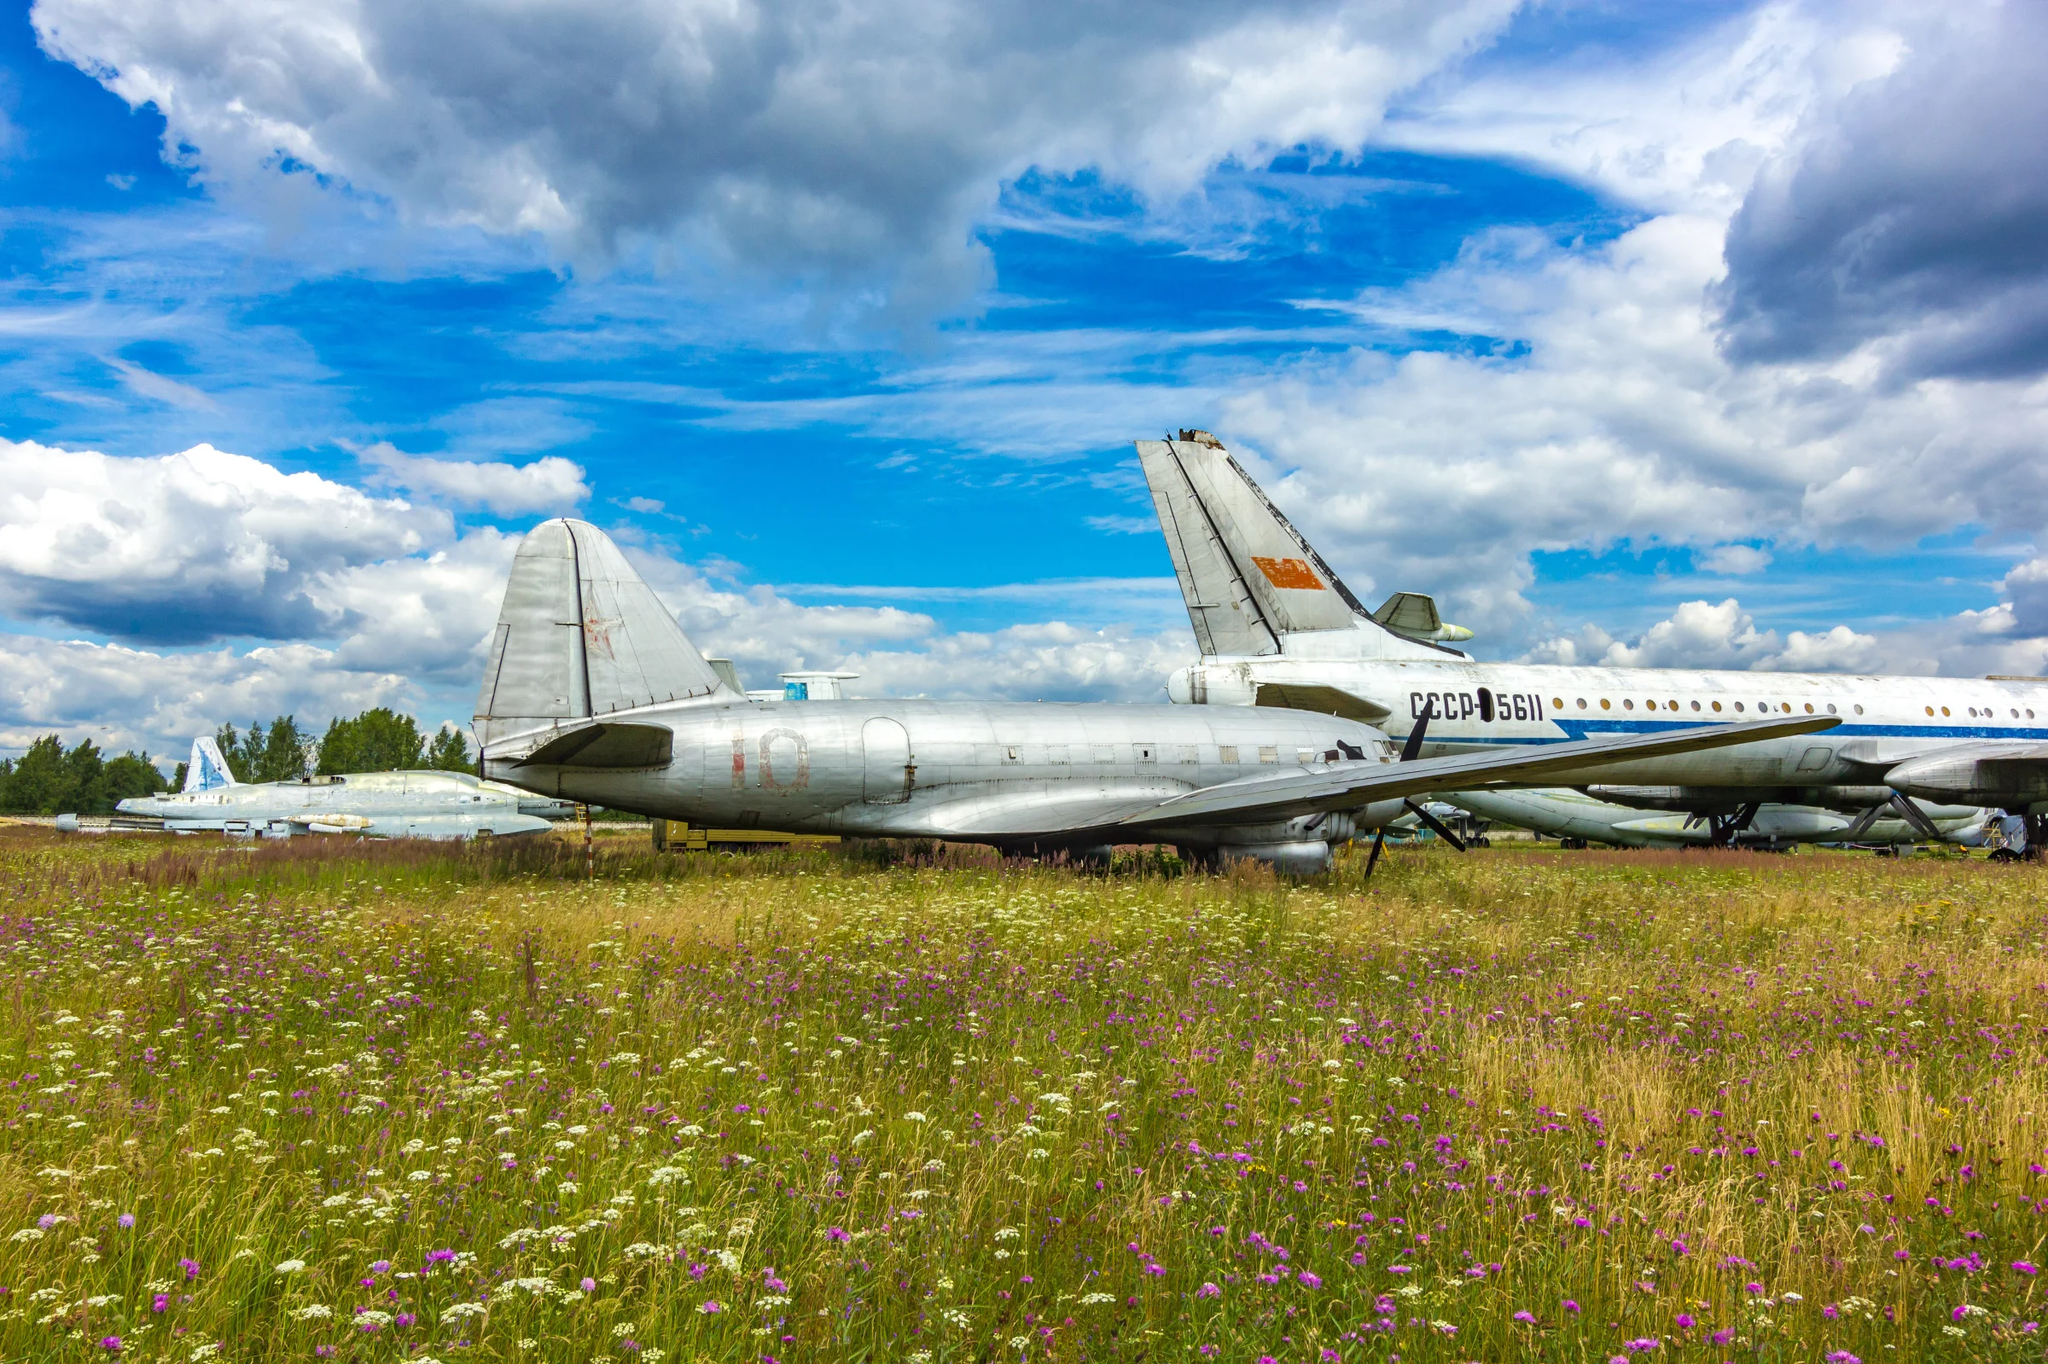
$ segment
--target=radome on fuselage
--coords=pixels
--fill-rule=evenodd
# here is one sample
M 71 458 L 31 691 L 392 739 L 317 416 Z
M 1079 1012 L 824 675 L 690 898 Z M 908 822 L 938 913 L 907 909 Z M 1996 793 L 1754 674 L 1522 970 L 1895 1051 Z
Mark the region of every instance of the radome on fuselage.
M 1758 717 L 1832 716 L 1841 723 L 1825 734 L 1652 758 L 1575 773 L 1545 784 L 1665 787 L 1688 809 L 1707 812 L 1767 801 L 1838 807 L 1876 791 L 1946 804 L 2048 809 L 2048 683 L 2040 679 L 1896 677 L 1488 663 L 1431 640 L 1402 634 L 1376 619 L 1208 433 L 1183 431 L 1181 440 L 1136 442 L 1203 657 L 1168 680 L 1175 703 L 1297 707 L 1350 716 L 1400 736 L 1427 710 L 1434 714 L 1423 751 L 1432 754 L 1557 744 L 1597 735 L 1648 734 Z

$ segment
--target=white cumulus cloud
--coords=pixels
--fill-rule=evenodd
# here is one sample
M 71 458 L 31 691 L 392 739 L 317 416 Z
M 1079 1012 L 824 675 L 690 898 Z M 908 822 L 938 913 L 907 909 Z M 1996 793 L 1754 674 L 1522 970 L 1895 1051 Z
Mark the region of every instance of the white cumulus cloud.
M 385 441 L 361 450 L 358 457 L 376 470 L 374 482 L 465 505 L 480 506 L 505 517 L 572 509 L 590 496 L 582 467 L 561 456 L 547 456 L 522 465 L 501 462 L 446 459 L 406 454 Z
M 423 5 L 387 0 L 221 0 L 201 7 L 167 0 L 38 0 L 31 17 L 44 49 L 87 70 L 133 106 L 153 105 L 167 119 L 166 145 L 215 185 L 279 194 L 310 186 L 309 170 L 391 203 L 409 220 L 543 235 L 570 253 L 604 252 L 635 236 L 703 243 L 773 270 L 845 275 L 911 263 L 910 291 L 956 298 L 984 273 L 969 227 L 1005 179 L 1029 169 L 1104 169 L 1157 195 L 1180 194 L 1227 156 L 1252 159 L 1305 142 L 1355 148 L 1377 127 L 1389 99 L 1492 37 L 1516 7 L 1515 0 L 1194 0 L 1172 5 L 1102 5 L 1071 0 L 830 0 L 496 4 L 475 0 Z

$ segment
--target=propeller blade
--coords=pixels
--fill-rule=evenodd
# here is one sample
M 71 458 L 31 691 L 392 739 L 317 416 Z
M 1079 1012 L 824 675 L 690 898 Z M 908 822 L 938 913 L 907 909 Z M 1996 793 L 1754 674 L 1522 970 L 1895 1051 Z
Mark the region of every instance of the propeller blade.
M 1426 704 L 1422 714 L 1415 723 L 1405 741 L 1400 760 L 1404 762 L 1414 761 L 1419 755 L 1429 721 L 1433 715 L 1435 698 L 1433 694 Z
M 1911 798 L 1895 791 L 1889 804 L 1898 810 L 1908 823 L 1930 840 L 1941 841 L 1941 832 Z
M 1365 878 L 1369 879 L 1382 852 L 1385 834 L 1385 829 L 1383 825 L 1375 834 L 1365 873 Z
M 1405 807 L 1439 836 L 1461 853 L 1467 851 L 1467 846 L 1461 839 L 1423 807 L 1411 798 L 1403 801 Z
M 1890 807 L 1889 802 L 1872 806 L 1862 812 L 1841 837 L 1844 842 L 1854 843 L 1863 838 L 1877 821 Z

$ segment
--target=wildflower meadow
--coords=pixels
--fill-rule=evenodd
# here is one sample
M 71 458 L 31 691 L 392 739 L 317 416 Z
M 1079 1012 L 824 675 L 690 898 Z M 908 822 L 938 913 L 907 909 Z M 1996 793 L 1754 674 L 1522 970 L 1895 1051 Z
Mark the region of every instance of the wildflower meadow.
M 2048 961 L 2041 872 L 1971 862 L 1858 856 L 1407 851 L 1298 886 L 1252 870 L 1202 877 L 1150 859 L 1103 876 L 954 855 L 898 866 L 835 851 L 727 856 L 604 851 L 591 880 L 568 843 L 462 849 L 305 839 L 260 847 L 0 831 L 0 1052 L 0 1359 L 500 1361 L 1271 1361 L 2040 1359 L 2048 1214 Z

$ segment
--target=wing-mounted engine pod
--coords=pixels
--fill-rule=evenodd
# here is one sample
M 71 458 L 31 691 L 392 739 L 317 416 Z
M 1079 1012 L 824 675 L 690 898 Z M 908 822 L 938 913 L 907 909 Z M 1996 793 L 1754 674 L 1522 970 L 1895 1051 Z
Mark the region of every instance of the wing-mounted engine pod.
M 1310 876 L 1329 872 L 1333 863 L 1331 844 L 1318 840 L 1304 840 L 1294 842 L 1255 844 L 1223 844 L 1218 847 L 1219 858 L 1225 862 L 1255 860 L 1271 865 L 1276 873 L 1285 876 Z

